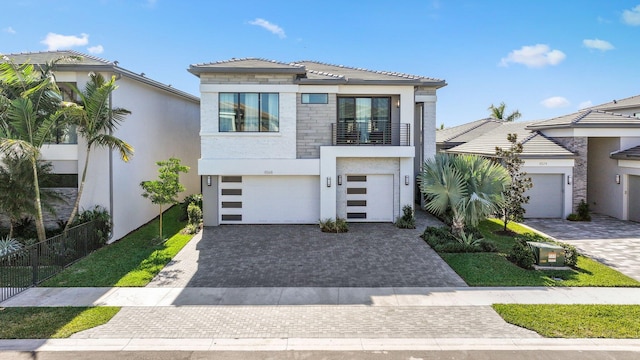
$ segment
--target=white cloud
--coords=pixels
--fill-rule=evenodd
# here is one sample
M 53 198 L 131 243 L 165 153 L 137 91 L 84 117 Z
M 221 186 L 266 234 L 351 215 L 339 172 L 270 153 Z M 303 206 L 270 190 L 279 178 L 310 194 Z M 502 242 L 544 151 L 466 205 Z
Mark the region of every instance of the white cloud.
M 622 20 L 625 24 L 633 26 L 640 26 L 640 5 L 637 5 L 637 6 L 630 10 L 624 10 L 622 16 Z
M 102 45 L 98 45 L 96 46 L 88 47 L 87 50 L 89 53 L 94 54 L 100 54 L 104 52 L 104 49 Z
M 286 36 L 284 30 L 279 26 L 275 24 L 273 24 L 266 20 L 261 18 L 257 18 L 253 21 L 250 21 L 249 24 L 259 26 L 280 37 L 281 38 L 285 38 Z
M 501 59 L 500 66 L 508 66 L 509 63 L 516 63 L 524 65 L 531 68 L 537 68 L 549 65 L 556 65 L 563 61 L 567 56 L 560 50 L 551 50 L 549 46 L 545 44 L 537 44 L 532 46 L 523 46 L 521 49 L 510 52 L 507 57 Z
M 556 97 L 551 97 L 546 99 L 542 101 L 541 102 L 542 105 L 548 108 L 557 108 L 566 107 L 570 105 L 570 103 L 566 98 L 559 96 L 554 96 Z
M 610 50 L 614 49 L 613 45 L 607 41 L 598 39 L 586 39 L 584 40 L 583 41 L 583 45 L 591 49 L 596 49 L 604 52 Z
M 591 107 L 593 106 L 593 104 L 591 100 L 586 100 L 588 101 L 584 101 L 579 104 L 578 107 L 579 110 Z
M 8 27 L 3 29 L 4 32 L 11 34 L 16 34 L 16 31 L 10 26 Z
M 44 40 L 41 41 L 41 43 L 47 45 L 47 49 L 48 51 L 74 47 L 79 46 L 83 46 L 88 44 L 89 35 L 83 33 L 79 36 L 69 35 L 64 35 L 53 33 L 48 33 Z

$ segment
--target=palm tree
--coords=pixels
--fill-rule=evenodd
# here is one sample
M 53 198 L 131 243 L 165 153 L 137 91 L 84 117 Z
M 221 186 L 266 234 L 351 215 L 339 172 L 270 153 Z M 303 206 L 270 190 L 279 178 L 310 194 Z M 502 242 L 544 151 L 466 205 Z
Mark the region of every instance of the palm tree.
M 518 119 L 523 115 L 517 110 L 513 111 L 512 113 L 505 117 L 505 110 L 506 106 L 504 102 L 500 102 L 502 103 L 497 107 L 492 104 L 488 109 L 491 114 L 491 118 L 497 119 L 506 122 L 512 122 Z
M 64 106 L 51 69 L 59 59 L 46 65 L 38 70 L 31 64 L 17 65 L 5 57 L 4 62 L 0 63 L 0 154 L 19 157 L 29 162 L 32 172 L 36 221 L 36 228 L 39 241 L 44 241 L 46 237 L 42 212 L 42 205 L 40 187 L 38 176 L 38 164 L 41 147 L 49 140 L 51 135 L 66 116 L 71 108 Z
M 112 92 L 117 89 L 114 76 L 107 82 L 101 74 L 90 74 L 90 80 L 86 85 L 83 92 L 73 87 L 74 92 L 79 96 L 81 109 L 75 113 L 72 121 L 75 123 L 77 131 L 87 141 L 85 161 L 77 196 L 70 216 L 65 227 L 66 231 L 73 222 L 78 210 L 86 179 L 87 170 L 90 158 L 91 151 L 94 146 L 105 147 L 118 151 L 123 161 L 128 162 L 134 151 L 133 147 L 124 141 L 112 135 L 112 134 L 130 111 L 122 108 L 112 108 L 110 102 Z
M 509 175 L 502 166 L 476 155 L 457 155 L 446 153 L 438 153 L 434 158 L 425 162 L 423 169 L 419 176 L 421 192 L 427 197 L 426 209 L 439 216 L 443 216 L 451 225 L 452 233 L 458 238 L 463 232 L 465 227 L 476 227 L 480 221 L 490 216 L 500 209 L 502 202 L 502 193 L 509 182 Z

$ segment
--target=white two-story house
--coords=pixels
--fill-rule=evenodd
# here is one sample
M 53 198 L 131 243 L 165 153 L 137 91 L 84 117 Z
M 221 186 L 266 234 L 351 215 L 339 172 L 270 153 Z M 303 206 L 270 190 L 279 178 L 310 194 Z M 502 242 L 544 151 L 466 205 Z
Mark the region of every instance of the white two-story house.
M 374 71 L 309 61 L 286 63 L 261 59 L 249 58 L 191 65 L 189 71 L 200 78 L 201 103 L 200 156 L 198 171 L 202 178 L 205 225 L 234 224 L 316 223 L 320 220 L 342 218 L 354 222 L 393 222 L 405 204 L 413 206 L 416 197 L 415 177 L 422 161 L 435 154 L 436 91 L 447 84 L 442 80 L 391 72 Z
M 105 148 L 92 148 L 87 178 L 80 205 L 81 209 L 92 209 L 97 205 L 104 207 L 112 216 L 113 228 L 111 241 L 117 240 L 151 220 L 158 215 L 158 207 L 141 196 L 140 181 L 157 179 L 158 175 L 156 162 L 171 157 L 181 158 L 183 164 L 191 167 L 190 173 L 181 175 L 181 181 L 187 189 L 181 196 L 200 192 L 200 179 L 196 172 L 197 160 L 199 156 L 198 136 L 199 122 L 199 101 L 197 97 L 119 66 L 118 61 L 111 61 L 69 50 L 6 54 L 16 64 L 28 63 L 40 66 L 57 59 L 66 58 L 55 65 L 53 74 L 67 101 L 74 97 L 70 84 L 83 91 L 90 78 L 89 73 L 101 73 L 107 80 L 115 75 L 118 88 L 112 93 L 110 106 L 124 108 L 131 111 L 113 134 L 133 146 L 136 152 L 127 164 L 120 160 L 118 153 Z M 42 160 L 52 163 L 56 190 L 65 197 L 66 201 L 54 204 L 57 208 L 57 214 L 46 216 L 46 227 L 56 227 L 56 219 L 67 220 L 74 203 L 86 156 L 86 142 L 72 126 L 60 130 L 52 137 L 52 141 L 41 149 Z

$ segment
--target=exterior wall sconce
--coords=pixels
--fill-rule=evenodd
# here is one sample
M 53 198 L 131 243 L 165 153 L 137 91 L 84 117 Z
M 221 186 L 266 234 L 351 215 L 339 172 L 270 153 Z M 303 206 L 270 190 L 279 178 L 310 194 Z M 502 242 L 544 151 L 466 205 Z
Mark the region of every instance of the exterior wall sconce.
M 396 107 L 399 108 L 400 108 L 400 99 L 398 99 L 396 103 Z
M 571 175 L 567 175 L 567 184 L 570 185 L 571 185 L 572 181 L 572 177 Z
M 326 181 L 327 181 L 326 183 L 327 187 L 331 187 L 331 177 L 327 177 Z
M 620 178 L 620 174 L 616 174 L 615 176 L 615 180 L 616 184 L 620 184 L 621 180 Z
M 338 185 L 342 185 L 342 177 L 343 176 L 339 175 L 337 177 L 337 183 Z
M 207 186 L 211 186 L 212 184 L 212 180 L 211 176 L 207 176 L 207 182 L 206 180 Z
M 409 175 L 405 175 L 405 185 L 407 185 L 407 187 L 410 183 L 410 179 Z

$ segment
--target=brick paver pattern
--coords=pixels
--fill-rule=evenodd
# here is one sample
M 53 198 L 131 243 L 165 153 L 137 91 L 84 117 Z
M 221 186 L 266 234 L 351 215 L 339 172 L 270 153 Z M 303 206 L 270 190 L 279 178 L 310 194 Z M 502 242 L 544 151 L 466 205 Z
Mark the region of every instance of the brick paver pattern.
M 635 279 L 640 281 L 640 223 L 620 220 L 607 216 L 592 213 L 592 222 L 575 222 L 559 219 L 528 219 L 524 223 L 560 241 L 573 245 L 582 253 Z
M 419 210 L 417 214 L 418 225 L 416 230 L 399 229 L 388 223 L 351 223 L 349 232 L 340 234 L 322 233 L 316 225 L 228 225 L 204 228 L 201 239 L 193 239 L 162 271 L 148 286 L 153 287 L 458 287 L 467 285 L 419 236 L 427 225 L 442 226 L 439 221 Z
M 72 338 L 276 338 L 538 338 L 537 333 L 505 323 L 489 306 L 441 307 L 385 307 L 351 306 L 188 306 L 184 307 L 125 307 L 107 324 L 75 334 Z

